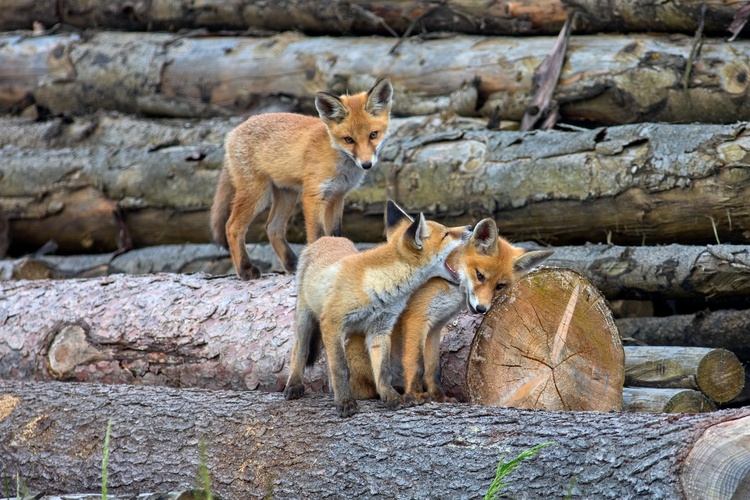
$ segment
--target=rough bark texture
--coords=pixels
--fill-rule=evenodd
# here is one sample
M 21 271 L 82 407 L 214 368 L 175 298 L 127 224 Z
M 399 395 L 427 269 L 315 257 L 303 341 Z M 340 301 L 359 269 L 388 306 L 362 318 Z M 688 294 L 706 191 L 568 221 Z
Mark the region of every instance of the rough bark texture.
M 199 386 L 203 388 L 281 391 L 288 375 L 287 365 L 294 338 L 293 330 L 295 295 L 293 277 L 277 276 L 249 283 L 232 278 L 213 279 L 204 277 L 179 275 L 155 275 L 136 277 L 119 276 L 86 280 L 17 282 L 5 282 L 0 291 L 0 376 L 40 380 L 56 379 L 110 383 L 154 384 L 172 386 Z M 321 361 L 305 376 L 311 391 L 320 391 L 327 387 L 326 371 Z
M 259 0 L 215 0 L 196 2 L 188 0 L 155 0 L 135 3 L 125 0 L 113 0 L 103 3 L 84 0 L 2 0 L 0 6 L 5 15 L 0 20 L 0 30 L 29 29 L 35 20 L 49 27 L 57 23 L 65 23 L 81 28 L 105 28 L 143 31 L 206 28 L 212 30 L 300 30 L 310 34 L 402 34 L 409 30 L 414 34 L 438 31 L 503 35 L 556 34 L 570 10 L 577 8 L 580 13 L 576 29 L 577 33 L 656 31 L 691 33 L 697 29 L 702 1 L 694 0 L 675 2 L 655 2 L 648 0 L 617 0 L 604 3 L 592 0 L 502 0 L 489 3 L 484 0 L 464 0 L 460 2 L 437 2 L 410 0 L 319 2 L 308 0 L 287 0 L 270 2 Z M 725 36 L 737 4 L 729 0 L 707 2 L 706 32 Z
M 622 299 L 714 299 L 720 297 L 738 297 L 750 295 L 750 247 L 734 245 L 685 246 L 681 245 L 630 247 L 602 245 L 553 247 L 554 253 L 547 262 L 550 266 L 570 268 L 584 275 L 611 301 Z M 171 272 L 191 274 L 200 272 L 215 275 L 233 275 L 234 271 L 227 251 L 213 244 L 188 244 L 155 246 L 117 253 L 66 256 L 54 255 L 28 256 L 17 259 L 0 260 L 0 279 L 86 278 L 122 273 L 133 274 Z M 743 333 L 750 328 L 750 312 L 725 310 L 686 316 L 672 316 L 674 323 L 668 318 L 632 318 L 622 322 L 623 337 L 633 337 L 648 344 L 661 345 L 701 345 L 712 347 L 736 346 L 741 360 L 750 360 L 750 348 Z M 251 259 L 264 272 L 285 272 L 270 244 L 247 244 Z M 298 256 L 303 248 L 302 244 L 291 244 Z M 362 243 L 357 246 L 363 249 L 374 244 Z M 540 248 L 532 243 L 522 244 L 529 248 Z M 629 301 L 641 305 L 644 301 Z M 653 315 L 653 307 L 647 312 Z
M 393 37 L 309 37 L 289 32 L 271 37 L 193 37 L 177 34 L 101 32 L 89 35 L 67 34 L 32 36 L 9 34 L 0 36 L 0 71 L 5 91 L 0 96 L 0 110 L 23 107 L 31 97 L 36 104 L 55 113 L 84 114 L 100 108 L 160 116 L 218 116 L 275 109 L 313 111 L 313 92 L 327 88 L 339 93 L 367 90 L 378 76 L 389 76 L 395 87 L 394 114 L 411 115 L 450 111 L 463 115 L 490 115 L 498 109 L 503 119 L 520 121 L 531 98 L 533 72 L 554 45 L 555 37 L 485 37 L 464 35 L 423 40 L 405 40 L 395 52 Z M 727 123 L 750 119 L 750 101 L 745 97 L 750 83 L 750 41 L 703 40 L 698 60 L 690 57 L 694 42 L 690 36 L 636 34 L 570 38 L 565 66 L 553 98 L 559 103 L 562 120 L 585 120 L 608 125 L 649 121 Z
M 691 243 L 745 243 L 750 241 L 750 209 L 744 201 L 750 197 L 750 162 L 744 150 L 750 147 L 750 133 L 745 126 L 643 124 L 572 132 L 554 131 L 537 132 L 487 131 L 480 120 L 431 117 L 394 120 L 392 132 L 382 151 L 380 163 L 365 177 L 364 183 L 347 197 L 343 233 L 355 241 L 382 241 L 384 201 L 390 197 L 412 212 L 423 211 L 429 216 L 452 225 L 469 224 L 489 215 L 495 216 L 502 233 L 516 241 L 536 240 L 556 245 L 593 241 L 622 244 Z M 178 120 L 149 121 L 100 115 L 65 124 L 60 121 L 36 123 L 15 119 L 3 119 L 0 134 L 5 159 L 0 170 L 0 207 L 9 216 L 15 249 L 34 250 L 53 238 L 63 253 L 100 252 L 116 249 L 116 230 L 111 212 L 120 208 L 135 246 L 208 241 L 207 217 L 223 155 L 222 136 L 237 123 L 237 119 L 185 122 Z M 264 238 L 262 215 L 250 229 L 248 241 Z M 301 241 L 303 232 L 299 215 L 290 228 L 290 239 Z
M 470 401 L 474 403 L 546 410 L 603 411 L 621 410 L 625 363 L 622 343 L 610 311 L 603 297 L 585 278 L 570 270 L 547 268 L 533 271 L 520 280 L 508 293 L 508 297 L 489 311 L 473 339 L 467 370 L 466 384 Z
M 435 404 L 393 412 L 384 410 L 378 402 L 363 402 L 361 412 L 346 421 L 335 416 L 329 396 L 313 396 L 290 402 L 278 394 L 56 383 L 1 382 L 0 387 L 0 467 L 27 479 L 31 488 L 50 492 L 97 491 L 100 482 L 102 443 L 108 420 L 112 421 L 109 461 L 109 492 L 116 493 L 177 489 L 195 485 L 201 439 L 207 443 L 207 463 L 215 491 L 228 498 L 270 495 L 274 498 L 327 497 L 359 498 L 376 495 L 392 498 L 432 497 L 438 493 L 451 498 L 476 498 L 486 492 L 500 457 L 508 459 L 538 443 L 556 441 L 514 473 L 506 491 L 512 498 L 538 498 L 558 491 L 562 496 L 572 482 L 572 495 L 584 498 L 621 499 L 640 495 L 651 498 L 685 498 L 681 483 L 683 461 L 689 452 L 699 453 L 694 444 L 723 421 L 733 426 L 734 436 L 748 436 L 750 409 L 728 410 L 697 415 L 668 415 L 573 412 L 546 412 L 461 405 Z M 727 471 L 718 457 L 710 462 L 724 474 L 722 486 L 738 486 L 736 471 Z M 747 450 L 733 458 L 747 461 Z

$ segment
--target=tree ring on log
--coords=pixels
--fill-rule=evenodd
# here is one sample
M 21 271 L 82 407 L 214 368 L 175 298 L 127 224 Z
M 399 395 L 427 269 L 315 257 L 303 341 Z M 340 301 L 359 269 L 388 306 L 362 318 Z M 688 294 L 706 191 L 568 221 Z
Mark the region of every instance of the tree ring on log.
M 622 407 L 622 390 L 624 379 L 624 350 L 611 311 L 602 295 L 589 281 L 575 271 L 559 268 L 544 268 L 529 273 L 508 292 L 504 300 L 493 307 L 480 326 L 471 346 L 467 372 L 467 387 L 470 402 L 484 404 L 548 410 L 572 410 L 619 411 Z

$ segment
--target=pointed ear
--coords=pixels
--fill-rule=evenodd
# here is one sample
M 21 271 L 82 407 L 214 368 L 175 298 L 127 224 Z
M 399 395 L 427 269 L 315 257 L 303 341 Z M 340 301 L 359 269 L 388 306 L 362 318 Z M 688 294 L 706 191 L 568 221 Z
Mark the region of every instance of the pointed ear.
M 316 92 L 315 105 L 321 119 L 327 123 L 329 122 L 340 123 L 350 114 L 338 96 L 324 92 Z
M 418 218 L 410 226 L 405 233 L 405 237 L 409 242 L 413 242 L 416 249 L 421 250 L 423 249 L 423 245 L 422 241 L 431 235 L 429 229 L 427 226 L 423 213 L 420 213 Z
M 413 219 L 400 208 L 396 203 L 391 200 L 388 200 L 386 206 L 386 228 L 387 234 L 393 229 L 401 222 L 407 219 L 409 222 L 413 222 Z
M 555 251 L 549 250 L 538 250 L 536 251 L 530 251 L 522 254 L 514 259 L 513 264 L 513 270 L 521 276 L 523 276 L 549 258 Z
M 478 252 L 485 255 L 490 255 L 498 253 L 498 232 L 496 224 L 494 220 L 490 218 L 485 218 L 478 223 L 474 229 L 470 240 L 471 244 L 475 247 Z
M 390 82 L 387 78 L 382 78 L 368 91 L 365 109 L 370 115 L 378 115 L 385 111 L 390 112 L 392 102 L 393 88 Z

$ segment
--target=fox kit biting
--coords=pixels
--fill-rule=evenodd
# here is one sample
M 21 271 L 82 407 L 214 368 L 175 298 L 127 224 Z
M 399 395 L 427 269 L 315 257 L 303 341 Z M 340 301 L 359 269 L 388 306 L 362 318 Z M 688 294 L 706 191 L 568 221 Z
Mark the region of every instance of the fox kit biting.
M 388 79 L 381 79 L 367 92 L 341 97 L 319 91 L 314 99 L 320 118 L 288 113 L 268 113 L 251 117 L 230 132 L 225 140 L 225 155 L 210 215 L 210 224 L 214 241 L 229 250 L 235 270 L 242 280 L 260 278 L 260 270 L 251 262 L 245 246 L 245 236 L 250 223 L 270 204 L 271 210 L 265 227 L 270 242 L 286 271 L 291 273 L 296 270 L 297 258 L 286 240 L 287 224 L 295 209 L 300 192 L 308 244 L 325 235 L 340 235 L 345 195 L 360 184 L 365 172 L 375 164 L 389 125 L 393 88 Z
M 459 285 L 436 277 L 430 280 L 413 294 L 394 328 L 391 338 L 394 366 L 402 368 L 404 381 L 404 404 L 411 405 L 428 401 L 442 402 L 447 400 L 441 382 L 440 355 L 440 334 L 443 326 L 463 308 L 467 308 L 473 313 L 486 313 L 497 297 L 524 275 L 547 259 L 554 252 L 550 250 L 527 251 L 512 245 L 499 235 L 494 219 L 485 218 L 476 225 L 467 244 L 455 249 L 448 258 L 448 264 L 459 276 Z M 355 399 L 368 399 L 377 397 L 377 390 L 361 336 L 353 336 L 346 348 L 351 376 L 350 381 Z
M 321 341 L 325 348 L 336 408 L 340 416 L 347 417 L 356 412 L 357 406 L 349 384 L 349 370 L 345 353 L 345 342 L 351 333 L 363 334 L 377 392 L 390 409 L 400 407 L 404 400 L 391 385 L 390 366 L 391 353 L 390 336 L 393 327 L 412 293 L 434 276 L 457 281 L 456 273 L 445 264 L 449 254 L 469 238 L 470 227 L 448 228 L 436 222 L 426 221 L 422 213 L 414 221 L 390 200 L 386 210 L 386 226 L 389 233 L 388 242 L 359 253 L 350 240 L 336 237 L 324 237 L 309 245 L 302 253 L 298 275 L 298 293 L 296 313 L 297 336 L 292 353 L 290 373 L 284 393 L 287 399 L 297 399 L 304 393 L 303 374 L 305 365 L 311 366 L 319 355 Z

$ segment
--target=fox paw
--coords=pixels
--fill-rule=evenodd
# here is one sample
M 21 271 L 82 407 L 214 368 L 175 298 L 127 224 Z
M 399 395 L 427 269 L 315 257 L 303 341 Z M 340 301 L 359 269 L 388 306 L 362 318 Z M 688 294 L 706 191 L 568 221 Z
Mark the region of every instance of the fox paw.
M 348 398 L 336 403 L 336 408 L 339 416 L 343 418 L 350 417 L 358 411 L 358 405 L 355 399 L 351 398 Z
M 238 275 L 241 280 L 246 281 L 257 279 L 261 277 L 261 272 L 259 268 L 251 264 L 247 264 L 249 265 L 244 266 L 237 271 Z
M 431 400 L 438 403 L 458 403 L 457 399 L 453 397 L 449 397 L 444 394 L 446 393 L 441 392 L 439 393 L 431 394 Z
M 286 386 L 284 390 L 284 395 L 285 399 L 290 400 L 297 399 L 301 397 L 304 393 L 305 389 L 303 384 L 292 384 Z
M 403 397 L 398 395 L 387 397 L 382 399 L 385 405 L 388 410 L 396 410 L 402 408 L 406 406 L 405 401 Z

